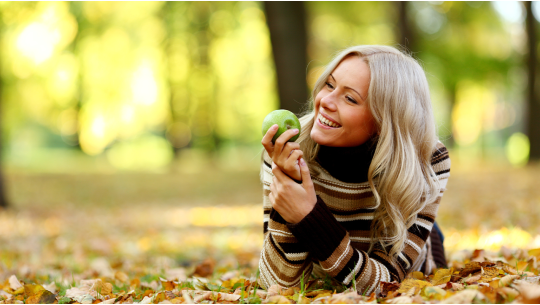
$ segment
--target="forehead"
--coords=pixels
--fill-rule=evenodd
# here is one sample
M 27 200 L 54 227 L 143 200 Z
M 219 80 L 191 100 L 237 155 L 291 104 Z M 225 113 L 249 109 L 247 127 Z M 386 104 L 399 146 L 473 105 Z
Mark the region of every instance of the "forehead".
M 370 71 L 369 66 L 363 58 L 357 55 L 349 55 L 342 60 L 334 70 L 331 74 L 335 77 L 337 81 L 342 81 L 357 84 L 361 86 L 369 84 L 370 76 Z

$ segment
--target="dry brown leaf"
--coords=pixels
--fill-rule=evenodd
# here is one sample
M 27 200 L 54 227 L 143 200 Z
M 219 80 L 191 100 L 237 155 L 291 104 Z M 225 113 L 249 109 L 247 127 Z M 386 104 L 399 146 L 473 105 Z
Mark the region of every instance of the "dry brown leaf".
M 450 281 L 451 277 L 453 273 L 453 268 L 449 269 L 439 269 L 435 274 L 431 282 L 433 286 L 444 284 Z
M 471 263 L 467 263 L 463 269 L 461 270 L 460 275 L 462 277 L 466 277 L 471 274 L 481 271 L 481 266 L 479 262 L 469 262 Z
M 56 283 L 54 282 L 49 283 L 51 284 L 47 284 L 43 285 L 43 289 L 44 288 L 54 294 L 56 293 L 57 289 Z
M 502 287 L 508 286 L 510 284 L 515 280 L 521 277 L 517 275 L 507 275 L 503 277 L 502 277 L 499 282 L 499 286 Z
M 391 282 L 381 282 L 380 285 L 380 289 L 382 297 L 387 297 L 390 292 L 399 290 L 400 284 L 400 283 L 399 283 L 395 281 Z
M 330 305 L 331 304 L 357 304 L 364 298 L 355 291 L 351 292 L 334 294 L 329 300 Z
M 24 286 L 20 283 L 20 282 L 15 275 L 12 275 L 9 279 L 10 288 L 15 291 Z
M 203 262 L 196 266 L 193 275 L 201 277 L 207 277 L 213 274 L 215 265 L 217 263 L 212 259 L 205 259 Z
M 441 302 L 441 303 L 446 304 L 470 304 L 476 298 L 481 299 L 485 299 L 485 298 L 482 293 L 476 290 L 472 289 L 466 289 L 461 291 L 460 291 L 446 299 L 442 301 Z
M 297 287 L 291 287 L 287 289 L 286 290 L 281 292 L 281 295 L 286 296 L 292 296 L 296 293 L 300 291 L 301 290 Z
M 492 281 L 493 279 L 498 277 L 499 275 L 499 269 L 496 267 L 485 267 L 487 268 L 482 268 L 482 276 L 479 282 L 484 282 L 484 283 Z
M 192 298 L 187 290 L 182 290 L 182 297 L 184 298 L 185 302 L 189 304 L 194 303 L 193 299 Z
M 406 293 L 410 291 L 412 287 L 416 290 L 414 290 L 415 295 L 417 293 L 423 288 L 427 286 L 432 286 L 432 284 L 428 282 L 419 280 L 411 279 L 406 279 L 406 280 L 402 282 L 399 289 L 398 288 L 398 292 L 402 293 Z
M 125 281 L 126 283 L 129 279 L 129 278 L 126 273 L 125 273 L 121 271 L 117 271 L 115 274 L 114 278 L 124 283 Z
M 175 289 L 176 288 L 176 284 L 172 281 L 168 281 L 160 278 L 163 289 L 167 291 L 171 291 Z
M 520 293 L 519 300 L 523 303 L 532 304 L 536 304 L 540 303 L 540 286 L 534 284 L 526 283 L 521 283 L 516 286 L 517 289 Z
M 407 296 L 400 296 L 387 300 L 386 299 L 386 303 L 395 304 L 411 304 L 413 303 L 413 299 L 411 297 Z
M 271 285 L 268 289 L 267 291 L 268 293 L 267 297 L 271 297 L 276 295 L 280 295 L 282 291 L 284 288 L 278 285 Z
M 234 302 L 240 299 L 242 297 L 239 295 L 224 293 L 218 293 L 216 301 L 225 301 Z

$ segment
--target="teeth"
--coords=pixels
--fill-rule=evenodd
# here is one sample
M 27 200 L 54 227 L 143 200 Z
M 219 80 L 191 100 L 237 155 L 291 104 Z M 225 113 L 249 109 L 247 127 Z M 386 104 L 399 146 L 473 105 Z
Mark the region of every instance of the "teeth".
M 320 114 L 319 114 L 318 118 L 320 122 L 328 126 L 336 128 L 340 127 L 340 126 L 332 122 L 325 118 Z

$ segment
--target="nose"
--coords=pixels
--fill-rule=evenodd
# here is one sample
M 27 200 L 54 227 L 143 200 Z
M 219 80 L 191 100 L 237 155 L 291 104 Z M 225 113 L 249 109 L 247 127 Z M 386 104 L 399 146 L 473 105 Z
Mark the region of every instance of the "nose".
M 325 96 L 321 98 L 321 106 L 326 109 L 330 111 L 337 111 L 337 107 L 336 103 L 337 99 L 336 92 L 338 90 L 334 90 Z

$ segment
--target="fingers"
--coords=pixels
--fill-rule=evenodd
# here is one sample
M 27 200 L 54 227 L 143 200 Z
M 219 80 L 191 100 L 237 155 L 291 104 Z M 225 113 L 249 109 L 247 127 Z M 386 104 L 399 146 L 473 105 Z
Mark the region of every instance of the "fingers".
M 283 150 L 279 153 L 276 152 L 273 157 L 274 162 L 283 168 L 288 159 L 289 159 L 292 152 L 300 149 L 300 145 L 298 143 L 292 142 L 287 142 L 289 143 L 285 143 Z
M 275 200 L 274 193 L 276 192 L 275 183 L 271 183 L 273 184 L 270 184 L 270 188 L 271 192 L 269 194 L 269 199 L 273 206 L 274 204 L 275 206 Z M 274 179 L 275 181 L 275 178 Z
M 278 152 L 278 154 L 281 153 L 284 147 L 288 142 L 294 135 L 298 134 L 299 130 L 297 129 L 291 129 L 289 130 L 288 130 L 283 133 L 276 139 L 274 147 L 274 151 Z
M 300 158 L 299 163 L 302 176 L 302 183 L 304 187 L 304 189 L 309 190 L 307 189 L 312 189 L 314 188 L 313 183 L 310 176 L 309 168 L 303 158 Z
M 283 168 L 286 172 L 291 172 L 296 171 L 298 174 L 298 167 L 297 167 L 299 159 L 303 156 L 303 152 L 300 150 L 294 150 L 285 162 Z M 297 179 L 296 176 L 295 179 Z
M 267 152 L 270 157 L 274 156 L 273 155 L 274 148 L 274 144 L 272 143 L 272 139 L 277 132 L 278 128 L 278 124 L 274 124 L 273 126 L 269 128 L 265 135 L 263 137 L 261 142 L 263 146 Z
M 274 175 L 274 179 L 276 179 L 279 181 L 284 181 L 285 178 L 290 179 L 287 175 L 283 173 L 281 169 L 273 162 L 272 165 L 272 171 Z

